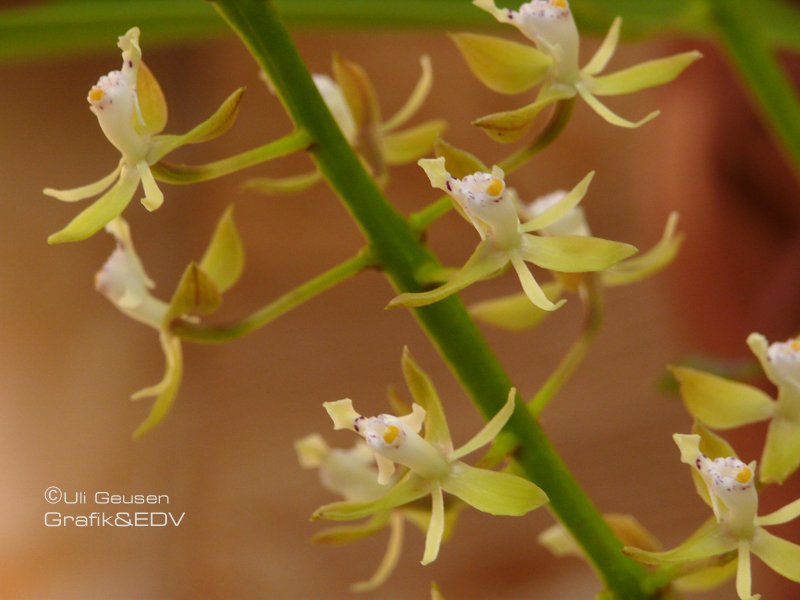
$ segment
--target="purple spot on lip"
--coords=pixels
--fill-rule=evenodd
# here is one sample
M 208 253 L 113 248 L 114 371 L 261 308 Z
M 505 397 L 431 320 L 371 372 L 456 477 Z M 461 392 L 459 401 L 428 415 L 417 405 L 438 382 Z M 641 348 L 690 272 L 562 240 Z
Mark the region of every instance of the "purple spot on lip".
M 449 180 L 447 181 L 446 182 L 446 187 L 448 191 L 452 191 L 452 187 Z

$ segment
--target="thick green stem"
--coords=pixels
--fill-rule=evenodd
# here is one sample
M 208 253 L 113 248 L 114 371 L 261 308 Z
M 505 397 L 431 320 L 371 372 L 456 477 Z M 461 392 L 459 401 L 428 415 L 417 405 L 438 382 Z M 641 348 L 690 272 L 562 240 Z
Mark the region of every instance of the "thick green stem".
M 766 123 L 774 135 L 782 144 L 797 173 L 800 168 L 800 102 L 790 81 L 782 71 L 769 47 L 767 33 L 760 22 L 753 23 L 753 4 L 742 0 L 713 0 L 711 4 L 720 39 L 751 93 Z
M 271 2 L 256 0 L 217 0 L 216 6 L 271 78 L 289 114 L 298 127 L 306 129 L 315 141 L 310 151 L 319 168 L 361 228 L 376 258 L 397 290 L 412 292 L 421 291 L 414 274 L 437 263 L 402 216 L 391 206 L 351 149 L 324 104 L 290 37 L 280 22 Z M 602 576 L 605 583 L 618 597 L 633 600 L 647 597 L 641 586 L 645 576 L 644 568 L 621 554 L 621 544 L 566 467 L 539 425 L 517 397 L 517 407 L 506 428 L 521 442 L 517 459 L 528 477 L 548 493 L 552 508 L 581 545 Z M 429 306 L 416 309 L 413 313 L 486 418 L 493 416 L 502 406 L 512 384 L 458 298 L 452 297 Z
M 172 331 L 185 340 L 202 343 L 223 343 L 250 333 L 266 325 L 291 310 L 374 264 L 371 254 L 366 248 L 354 257 L 339 264 L 299 286 L 242 320 L 224 326 L 213 326 L 185 322 L 174 325 Z
M 590 347 L 601 327 L 603 319 L 603 292 L 602 283 L 597 273 L 588 273 L 583 275 L 586 279 L 581 290 L 585 313 L 583 328 L 580 335 L 572 345 L 555 370 L 537 392 L 528 405 L 533 415 L 538 416 L 541 412 L 569 379 L 585 357 Z
M 214 179 L 271 160 L 284 157 L 307 148 L 311 140 L 310 136 L 303 130 L 298 129 L 283 137 L 258 147 L 227 158 L 202 165 L 192 165 L 176 164 L 160 161 L 151 167 L 151 171 L 156 179 L 173 184 L 189 184 Z

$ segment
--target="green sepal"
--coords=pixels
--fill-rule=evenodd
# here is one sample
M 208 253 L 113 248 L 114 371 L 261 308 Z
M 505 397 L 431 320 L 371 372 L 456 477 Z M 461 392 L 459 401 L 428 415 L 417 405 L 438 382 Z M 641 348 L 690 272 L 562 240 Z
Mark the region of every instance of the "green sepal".
M 141 62 L 138 69 L 136 94 L 144 125 L 139 120 L 135 111 L 133 116 L 134 126 L 138 133 L 145 135 L 152 135 L 160 133 L 166 126 L 168 115 L 167 104 L 160 86 L 157 80 L 145 63 Z
M 450 144 L 440 137 L 434 142 L 434 153 L 437 158 L 443 157 L 449 173 L 454 177 L 460 179 L 477 172 L 489 172 L 490 170 L 484 163 L 473 154 Z
M 332 63 L 332 70 L 335 81 L 340 87 L 352 115 L 358 131 L 378 125 L 381 120 L 379 107 L 372 83 L 363 68 L 355 62 L 348 60 L 335 53 Z
M 626 94 L 668 83 L 673 80 L 695 61 L 703 56 L 699 51 L 690 51 L 684 53 L 644 62 L 608 75 L 593 77 L 589 86 L 592 93 L 599 96 L 606 96 Z
M 543 81 L 553 64 L 552 58 L 528 44 L 522 44 L 494 36 L 466 33 L 448 35 L 456 45 L 471 71 L 482 83 L 492 90 L 504 94 L 518 94 L 526 91 Z
M 616 114 L 587 89 L 584 83 L 578 83 L 575 87 L 576 91 L 587 104 L 600 116 L 609 123 L 616 126 L 631 129 L 638 128 L 658 116 L 660 111 L 653 111 L 638 121 L 630 121 Z
M 480 280 L 486 279 L 499 272 L 508 262 L 508 257 L 503 253 L 493 252 L 487 242 L 481 242 L 465 265 L 450 279 L 444 284 L 430 291 L 414 293 L 403 293 L 391 300 L 386 308 L 395 308 L 399 306 L 414 307 L 428 305 L 443 299 L 459 291 Z
M 244 267 L 244 248 L 233 219 L 233 206 L 229 206 L 223 214 L 217 224 L 211 240 L 199 264 L 200 269 L 212 279 L 220 295 L 233 286 L 240 277 Z
M 547 94 L 541 93 L 535 102 L 518 109 L 494 113 L 477 119 L 472 123 L 479 127 L 494 140 L 501 143 L 511 143 L 522 137 L 530 128 L 537 116 L 546 108 L 559 100 L 569 98 L 575 95 L 573 90 L 564 90 Z
M 306 190 L 322 179 L 322 174 L 317 169 L 308 173 L 298 175 L 279 178 L 272 178 L 260 177 L 247 180 L 243 185 L 244 188 L 267 194 L 285 194 L 298 193 Z
M 470 314 L 477 319 L 494 326 L 511 331 L 521 331 L 531 329 L 537 326 L 550 312 L 533 305 L 524 293 L 516 293 L 484 301 L 474 304 L 469 307 Z M 563 287 L 559 281 L 550 281 L 540 285 L 542 289 L 550 301 L 557 301 L 563 293 Z
M 407 347 L 405 347 L 402 358 L 402 369 L 406 383 L 416 403 L 422 406 L 426 410 L 424 439 L 446 453 L 452 452 L 453 448 L 452 440 L 442 405 L 438 394 L 432 382 L 426 373 L 419 368 Z
M 674 549 L 662 552 L 652 552 L 629 546 L 623 548 L 623 553 L 645 564 L 659 566 L 668 566 L 684 564 L 705 559 L 732 551 L 737 548 L 737 538 L 724 532 L 713 518 L 705 523 L 685 541 Z
M 354 592 L 366 592 L 375 590 L 383 584 L 393 572 L 399 560 L 401 554 L 404 534 L 404 517 L 396 511 L 390 514 L 390 530 L 389 539 L 385 553 L 378 567 L 373 575 L 368 580 L 356 582 L 350 586 L 350 590 Z
M 499 434 L 510 418 L 515 408 L 516 389 L 511 387 L 506 402 L 496 414 L 467 442 L 451 453 L 448 458 L 450 460 L 457 460 L 467 455 L 492 442 Z
M 800 422 L 785 418 L 779 414 L 773 417 L 768 429 L 760 469 L 760 481 L 766 483 L 783 483 L 800 465 Z
M 602 274 L 603 285 L 610 286 L 626 285 L 640 281 L 662 270 L 672 262 L 677 254 L 683 241 L 684 235 L 675 233 L 678 219 L 678 213 L 674 212 L 669 215 L 661 238 L 651 249 L 632 258 L 621 262 Z
M 372 536 L 386 528 L 389 523 L 391 512 L 385 511 L 374 515 L 364 523 L 353 525 L 336 526 L 324 529 L 314 534 L 311 539 L 313 543 L 340 544 L 345 544 L 357 541 Z
M 131 396 L 132 400 L 146 397 L 155 396 L 156 398 L 147 417 L 136 429 L 133 434 L 133 439 L 138 439 L 157 425 L 166 417 L 173 404 L 181 383 L 183 370 L 183 363 L 181 343 L 180 339 L 166 331 L 161 331 L 160 340 L 165 357 L 165 373 L 161 381 L 156 385 L 140 390 Z
M 768 526 L 785 524 L 799 517 L 800 517 L 800 498 L 792 502 L 773 512 L 763 516 L 757 516 L 754 523 L 758 526 Z
M 521 516 L 549 502 L 545 492 L 528 480 L 511 474 L 472 467 L 462 462 L 458 461 L 452 464 L 450 473 L 442 482 L 442 488 L 447 492 L 459 498 L 471 506 L 485 513 L 501 516 Z
M 322 506 L 316 510 L 312 516 L 312 520 L 320 519 L 337 520 L 350 520 L 362 518 L 378 513 L 383 512 L 414 501 L 430 493 L 432 483 L 410 472 L 402 478 L 381 497 L 371 501 L 339 501 Z
M 732 559 L 722 564 L 705 567 L 682 577 L 677 578 L 673 582 L 674 587 L 681 592 L 699 592 L 711 590 L 719 587 L 736 575 L 738 565 L 736 559 Z
M 434 119 L 398 132 L 387 133 L 381 136 L 378 141 L 383 159 L 388 165 L 394 165 L 410 163 L 429 153 L 436 140 L 446 127 L 445 121 L 441 119 Z
M 679 383 L 681 395 L 688 411 L 693 417 L 715 429 L 728 429 L 768 419 L 775 413 L 775 403 L 767 394 L 752 386 L 686 367 L 675 367 L 670 368 Z
M 402 125 L 415 114 L 416 114 L 429 94 L 433 84 L 433 72 L 429 55 L 421 55 L 420 60 L 422 72 L 411 94 L 401 108 L 391 117 L 384 122 L 380 124 L 379 133 L 384 134 L 393 130 Z
M 138 171 L 123 165 L 118 181 L 98 199 L 72 219 L 66 227 L 48 237 L 48 244 L 53 244 L 85 240 L 101 229 L 112 220 L 121 214 L 131 201 L 139 183 Z
M 758 529 L 751 540 L 750 550 L 774 571 L 791 581 L 800 582 L 800 545 L 785 540 L 770 533 L 763 529 Z
M 527 261 L 546 269 L 563 272 L 588 272 L 601 271 L 632 255 L 637 251 L 635 247 L 629 244 L 588 236 L 556 236 L 548 237 L 523 234 L 523 241 L 519 251 L 521 256 Z
M 587 192 L 590 184 L 595 174 L 595 171 L 591 171 L 568 193 L 563 196 L 558 202 L 538 215 L 521 224 L 520 231 L 525 232 L 529 232 L 543 229 L 555 223 L 564 217 L 567 213 L 575 208 L 581 201 Z
M 236 119 L 241 100 L 246 88 L 242 87 L 233 92 L 208 119 L 202 122 L 186 133 L 180 134 L 158 135 L 152 139 L 150 151 L 148 152 L 147 161 L 151 165 L 161 160 L 165 155 L 186 144 L 200 143 L 212 140 L 223 134 L 232 126 Z
M 185 315 L 205 315 L 210 314 L 217 310 L 221 303 L 221 296 L 214 281 L 200 267 L 197 263 L 193 262 L 187 266 L 171 299 L 164 320 L 164 326 L 168 327 L 172 321 Z
M 122 166 L 124 159 L 121 159 L 117 166 L 112 172 L 95 182 L 75 188 L 63 190 L 59 190 L 51 188 L 44 188 L 43 193 L 49 196 L 65 202 L 73 202 L 82 200 L 103 193 L 114 183 L 119 179 Z

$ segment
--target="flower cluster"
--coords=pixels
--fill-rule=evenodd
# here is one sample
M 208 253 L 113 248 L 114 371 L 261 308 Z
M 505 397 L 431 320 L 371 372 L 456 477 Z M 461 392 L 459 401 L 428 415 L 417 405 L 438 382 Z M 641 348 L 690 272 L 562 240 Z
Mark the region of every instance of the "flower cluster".
M 523 136 L 541 111 L 559 101 L 580 96 L 594 111 L 611 124 L 631 128 L 640 126 L 658 115 L 658 110 L 635 122 L 622 118 L 610 110 L 598 97 L 626 94 L 670 82 L 702 55 L 694 51 L 642 63 L 609 75 L 600 75 L 614 54 L 619 38 L 621 19 L 615 19 L 600 48 L 583 68 L 578 66 L 579 43 L 578 32 L 567 0 L 532 0 L 523 4 L 518 10 L 498 8 L 493 0 L 473 0 L 475 5 L 488 12 L 500 22 L 512 25 L 535 44 L 535 48 L 495 37 L 473 34 L 457 34 L 453 38 L 472 71 L 487 86 L 500 93 L 515 94 L 523 92 L 538 84 L 543 84 L 534 102 L 518 109 L 496 113 L 478 119 L 474 122 L 496 141 L 511 142 Z

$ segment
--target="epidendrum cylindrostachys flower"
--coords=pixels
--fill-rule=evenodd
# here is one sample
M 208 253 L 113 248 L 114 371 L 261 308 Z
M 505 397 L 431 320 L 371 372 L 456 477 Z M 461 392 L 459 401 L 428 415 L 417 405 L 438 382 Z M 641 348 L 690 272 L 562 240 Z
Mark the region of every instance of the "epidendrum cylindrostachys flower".
M 531 482 L 515 475 L 471 467 L 459 459 L 492 441 L 509 419 L 514 409 L 515 391 L 511 389 L 507 402 L 479 433 L 461 447 L 454 449 L 444 412 L 435 389 L 426 374 L 419 369 L 406 351 L 403 358 L 404 374 L 415 401 L 410 414 L 399 416 L 384 414 L 374 417 L 364 417 L 355 411 L 350 398 L 323 404 L 334 423 L 334 429 L 348 429 L 361 436 L 372 451 L 378 468 L 377 482 L 386 486 L 386 491 L 380 498 L 370 501 L 343 501 L 323 506 L 315 512 L 314 517 L 338 520 L 358 519 L 405 505 L 430 494 L 432 498 L 431 511 L 422 564 L 428 564 L 437 558 L 445 525 L 444 492 L 448 492 L 474 508 L 494 515 L 521 516 L 547 502 L 547 495 Z M 397 463 L 409 469 L 394 485 L 390 485 Z M 419 434 L 424 422 L 425 434 Z
M 433 119 L 409 128 L 397 130 L 417 113 L 431 90 L 433 79 L 431 63 L 427 54 L 421 57 L 422 74 L 411 94 L 402 107 L 390 118 L 383 120 L 375 91 L 371 81 L 361 66 L 336 54 L 332 62 L 333 77 L 322 74 L 313 74 L 313 79 L 323 99 L 345 137 L 365 163 L 374 177 L 382 186 L 388 179 L 388 166 L 410 163 L 429 153 L 435 141 L 445 128 L 445 122 L 440 119 Z M 249 180 L 246 185 L 251 188 L 269 193 L 302 191 L 321 179 L 320 171 L 316 170 L 309 173 L 283 178 L 257 178 Z
M 295 442 L 295 447 L 301 467 L 317 469 L 323 487 L 349 501 L 374 501 L 380 499 L 399 477 L 396 472 L 387 485 L 377 482 L 377 472 L 373 451 L 360 439 L 351 449 L 330 448 L 319 434 L 311 434 Z M 423 532 L 427 530 L 431 514 L 430 509 L 409 505 L 376 513 L 363 524 L 333 527 L 318 532 L 311 540 L 315 542 L 341 544 L 356 541 L 378 533 L 389 527 L 389 538 L 386 551 L 377 569 L 369 579 L 352 584 L 351 589 L 358 592 L 374 590 L 385 582 L 394 570 L 401 555 L 404 533 L 404 523 L 407 519 L 420 527 Z M 454 504 L 445 508 L 446 520 L 445 535 L 451 531 L 453 521 L 458 509 Z
M 488 278 L 500 272 L 510 263 L 516 271 L 526 295 L 535 306 L 550 311 L 559 307 L 563 302 L 554 303 L 545 294 L 525 263 L 526 261 L 549 270 L 570 273 L 602 271 L 637 251 L 632 245 L 588 236 L 570 235 L 560 236 L 542 236 L 529 233 L 544 229 L 557 221 L 583 198 L 594 173 L 589 174 L 558 202 L 542 213 L 521 223 L 513 197 L 506 188 L 503 171 L 495 166 L 491 172 L 476 172 L 459 179 L 451 176 L 445 167 L 445 156 L 434 159 L 423 159 L 418 162 L 429 177 L 432 186 L 447 192 L 455 204 L 456 209 L 478 230 L 481 241 L 465 265 L 442 286 L 426 292 L 401 294 L 392 300 L 389 305 L 421 306 L 438 301 L 480 280 Z
M 680 383 L 681 395 L 688 410 L 698 421 L 714 429 L 726 429 L 766 420 L 770 421 L 761 461 L 760 478 L 762 482 L 782 482 L 800 467 L 800 338 L 769 344 L 763 335 L 754 332 L 746 339 L 749 346 L 758 359 L 767 377 L 778 389 L 777 400 L 773 400 L 770 396 L 756 387 L 686 367 L 673 367 L 672 371 Z
M 243 249 L 231 216 L 231 209 L 222 216 L 202 260 L 189 265 L 169 302 L 162 301 L 151 293 L 154 283 L 147 275 L 134 248 L 127 222 L 118 216 L 106 225 L 106 231 L 116 239 L 116 247 L 95 278 L 96 289 L 109 299 L 124 314 L 157 330 L 167 366 L 159 384 L 137 391 L 131 398 L 156 397 L 150 413 L 134 432 L 134 438 L 138 438 L 158 424 L 172 408 L 182 378 L 183 364 L 180 338 L 171 331 L 171 324 L 177 319 L 194 319 L 193 315 L 209 314 L 219 307 L 222 293 L 232 286 L 241 274 L 243 263 Z
M 244 89 L 240 89 L 231 94 L 211 117 L 183 135 L 158 135 L 165 127 L 167 120 L 167 106 L 159 84 L 142 60 L 142 53 L 139 44 L 139 29 L 135 27 L 119 38 L 118 46 L 122 51 L 122 67 L 101 77 L 89 91 L 87 99 L 105 136 L 120 152 L 121 158 L 115 170 L 98 181 L 78 188 L 67 190 L 44 189 L 44 193 L 63 201 L 72 202 L 102 194 L 96 201 L 78 215 L 63 229 L 47 238 L 49 243 L 77 241 L 90 237 L 123 212 L 133 197 L 141 181 L 144 192 L 143 205 L 150 211 L 157 209 L 163 202 L 163 197 L 150 168 L 170 152 L 186 144 L 211 140 L 225 132 L 233 124 Z
M 712 459 L 700 450 L 704 439 L 699 435 L 674 434 L 673 438 L 681 451 L 681 461 L 693 468 L 700 495 L 713 510 L 714 518 L 704 524 L 681 545 L 665 552 L 652 552 L 628 546 L 622 551 L 645 564 L 676 568 L 680 573 L 703 569 L 715 564 L 724 565 L 736 558 L 736 586 L 738 597 L 743 600 L 760 598 L 751 592 L 750 555 L 754 554 L 776 572 L 793 581 L 800 582 L 800 546 L 769 533 L 764 527 L 786 523 L 800 516 L 800 500 L 795 501 L 768 515 L 758 516 L 758 494 L 755 484 L 756 462 L 746 464 L 734 456 L 719 456 Z
M 637 256 L 623 260 L 597 274 L 599 282 L 604 287 L 627 285 L 640 281 L 656 273 L 667 266 L 676 255 L 682 242 L 682 235 L 676 235 L 678 213 L 672 213 L 667 220 L 661 239 L 649 250 Z M 530 303 L 524 294 L 518 293 L 480 302 L 470 307 L 470 311 L 475 317 L 502 328 L 513 330 L 528 329 L 538 324 L 547 313 Z M 538 231 L 545 236 L 591 236 L 591 230 L 582 207 L 573 205 L 556 221 Z M 509 189 L 516 202 L 522 222 L 538 217 L 564 200 L 568 192 L 560 190 L 539 198 L 530 203 L 520 202 L 513 189 Z M 553 281 L 545 283 L 543 287 L 548 298 L 557 299 L 565 292 L 587 293 L 585 289 L 586 283 L 584 273 L 565 274 L 555 271 Z
M 658 115 L 656 110 L 637 122 L 631 122 L 614 113 L 596 97 L 626 94 L 670 82 L 702 54 L 694 51 L 645 62 L 609 75 L 600 75 L 612 57 L 618 43 L 621 19 L 615 19 L 604 41 L 593 57 L 583 68 L 578 68 L 579 35 L 567 0 L 534 0 L 525 3 L 517 10 L 498 8 L 493 0 L 476 0 L 472 3 L 493 15 L 498 21 L 512 25 L 535 44 L 536 48 L 495 37 L 472 34 L 460 34 L 452 36 L 471 69 L 482 82 L 495 91 L 508 94 L 519 94 L 540 83 L 542 87 L 535 101 L 519 109 L 492 114 L 478 119 L 474 122 L 494 139 L 504 142 L 514 141 L 524 134 L 540 111 L 558 101 L 580 96 L 593 110 L 610 123 L 622 127 L 638 127 Z

